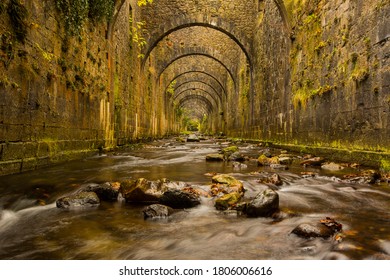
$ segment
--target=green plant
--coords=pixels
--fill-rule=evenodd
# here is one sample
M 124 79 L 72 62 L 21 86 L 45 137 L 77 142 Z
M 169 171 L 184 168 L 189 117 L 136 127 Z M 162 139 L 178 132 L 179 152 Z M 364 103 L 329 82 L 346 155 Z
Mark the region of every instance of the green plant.
M 56 6 L 62 15 L 65 22 L 65 28 L 67 35 L 80 35 L 83 28 L 84 23 L 89 19 L 95 22 L 100 22 L 106 20 L 110 20 L 113 14 L 114 10 L 115 0 L 56 0 Z
M 144 55 L 142 52 L 143 48 L 147 45 L 147 41 L 146 40 L 143 36 L 142 34 L 144 30 L 144 26 L 146 25 L 146 21 L 137 22 L 133 23 L 133 19 L 130 15 L 129 22 L 130 28 L 130 32 L 129 37 L 130 35 L 130 41 L 135 43 L 139 52 L 138 57 L 143 59 Z
M 168 87 L 166 91 L 167 94 L 171 97 L 173 96 L 175 92 L 175 88 L 177 81 L 175 80 L 171 82 Z
M 16 38 L 19 42 L 24 43 L 27 35 L 27 26 L 26 19 L 28 15 L 27 9 L 24 6 L 20 1 L 21 0 L 11 0 L 8 5 L 7 10 L 8 14 L 9 14 L 12 25 L 12 27 L 15 33 Z

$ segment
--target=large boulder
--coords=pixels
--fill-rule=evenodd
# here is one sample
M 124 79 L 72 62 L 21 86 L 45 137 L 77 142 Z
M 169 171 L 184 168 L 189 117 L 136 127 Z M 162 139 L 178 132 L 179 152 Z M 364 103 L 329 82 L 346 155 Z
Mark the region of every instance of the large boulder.
M 163 183 L 159 183 L 153 182 L 143 178 L 136 180 L 128 180 L 121 183 L 119 191 L 127 202 L 132 203 L 143 203 L 150 204 L 157 203 L 165 190 Z
M 56 204 L 57 208 L 62 208 L 64 209 L 73 208 L 92 207 L 97 206 L 101 203 L 100 202 L 99 198 L 95 192 L 80 192 L 75 194 L 64 197 L 61 198 L 56 201 Z
M 267 189 L 257 195 L 252 201 L 247 204 L 247 208 L 246 211 L 248 216 L 253 217 L 269 217 L 279 210 L 279 194 L 271 189 Z
M 144 219 L 163 218 L 165 218 L 169 216 L 173 213 L 173 209 L 170 207 L 164 205 L 158 204 L 152 204 L 154 205 L 150 205 L 144 208 L 142 211 L 144 215 Z
M 107 183 L 101 184 L 90 184 L 83 189 L 83 191 L 90 192 L 95 192 L 101 201 L 117 201 L 119 193 L 119 189 L 120 185 L 118 184 L 106 182 Z
M 170 190 L 165 191 L 161 197 L 159 199 L 159 203 L 173 208 L 176 209 L 180 209 L 191 208 L 196 206 L 200 204 L 200 196 L 192 191 L 174 189 L 170 189 Z

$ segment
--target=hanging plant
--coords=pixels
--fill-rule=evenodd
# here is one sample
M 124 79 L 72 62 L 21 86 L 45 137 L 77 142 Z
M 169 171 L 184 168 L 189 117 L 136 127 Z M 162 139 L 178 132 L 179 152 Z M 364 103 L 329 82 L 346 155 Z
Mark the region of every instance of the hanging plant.
M 21 0 L 11 0 L 8 5 L 7 10 L 8 14 L 10 18 L 15 35 L 16 38 L 19 42 L 24 43 L 27 35 L 27 28 L 26 19 L 28 15 L 27 9 L 24 6 L 20 1 Z

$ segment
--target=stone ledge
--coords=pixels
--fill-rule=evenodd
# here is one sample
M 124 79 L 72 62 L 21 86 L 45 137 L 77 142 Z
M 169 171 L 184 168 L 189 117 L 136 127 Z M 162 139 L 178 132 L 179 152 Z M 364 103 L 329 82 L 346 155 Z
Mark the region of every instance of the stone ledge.
M 98 153 L 98 149 L 91 149 L 89 150 L 80 150 L 62 151 L 55 154 L 51 156 L 39 157 L 34 157 L 12 160 L 4 161 L 0 161 L 0 176 L 8 175 L 22 172 L 34 170 L 51 165 L 69 161 L 82 159 L 86 157 L 94 155 Z
M 328 147 L 315 147 L 306 145 L 283 144 L 268 142 L 270 146 L 277 148 L 285 149 L 291 151 L 311 154 L 323 157 L 330 160 L 342 162 L 358 163 L 367 167 L 380 168 L 382 160 L 390 161 L 390 153 L 383 152 L 379 152 L 364 150 L 352 150 L 336 148 Z

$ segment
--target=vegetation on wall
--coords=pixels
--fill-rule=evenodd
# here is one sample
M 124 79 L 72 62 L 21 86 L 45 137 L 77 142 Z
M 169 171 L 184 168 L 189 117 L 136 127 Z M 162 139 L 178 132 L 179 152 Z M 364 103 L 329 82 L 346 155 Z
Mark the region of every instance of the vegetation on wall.
M 113 14 L 114 10 L 115 0 L 56 0 L 56 7 L 60 12 L 63 17 L 65 24 L 65 28 L 67 35 L 80 35 L 84 25 L 87 20 L 90 20 L 94 22 L 101 22 L 110 20 Z
M 9 15 L 15 35 L 16 38 L 19 42 L 24 43 L 27 35 L 27 26 L 26 19 L 28 15 L 27 9 L 23 5 L 20 0 L 10 0 L 9 5 L 8 3 L 7 11 Z M 1 5 L 4 6 L 4 4 Z

